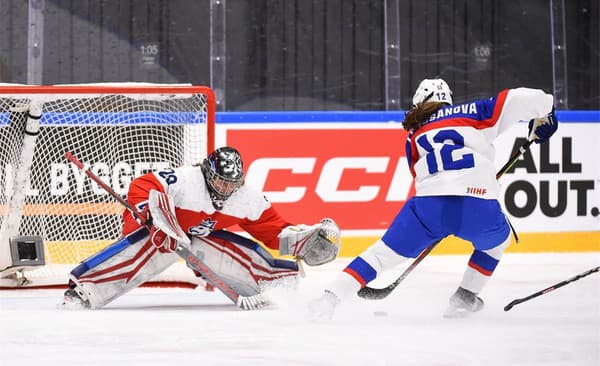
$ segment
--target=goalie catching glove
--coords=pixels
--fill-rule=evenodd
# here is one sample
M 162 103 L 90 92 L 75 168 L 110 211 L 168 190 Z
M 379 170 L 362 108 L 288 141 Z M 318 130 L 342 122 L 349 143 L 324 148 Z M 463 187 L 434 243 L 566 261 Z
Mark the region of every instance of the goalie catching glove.
M 333 261 L 337 257 L 340 246 L 340 231 L 336 223 L 331 218 L 323 218 L 320 223 L 310 226 L 302 224 L 294 226 L 289 226 L 283 229 L 279 236 L 280 242 L 280 255 L 290 255 L 303 260 L 308 265 L 315 266 L 327 263 Z

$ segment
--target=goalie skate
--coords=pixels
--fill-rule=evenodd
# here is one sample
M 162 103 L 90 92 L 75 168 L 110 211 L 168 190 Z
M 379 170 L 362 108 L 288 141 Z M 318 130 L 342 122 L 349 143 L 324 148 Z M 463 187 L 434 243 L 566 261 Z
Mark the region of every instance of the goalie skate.
M 444 318 L 459 318 L 468 316 L 472 313 L 482 310 L 484 306 L 483 300 L 474 293 L 461 287 L 459 287 L 455 293 L 449 298 L 449 305 L 444 314 Z
M 58 308 L 66 310 L 79 310 L 90 309 L 90 304 L 88 300 L 84 298 L 73 288 L 69 288 L 69 289 L 65 291 L 64 296 L 62 302 L 58 306 Z

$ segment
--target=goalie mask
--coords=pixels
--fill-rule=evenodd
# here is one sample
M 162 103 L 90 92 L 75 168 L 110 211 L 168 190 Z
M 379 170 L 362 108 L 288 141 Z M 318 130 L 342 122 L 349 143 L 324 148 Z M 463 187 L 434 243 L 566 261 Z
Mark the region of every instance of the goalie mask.
M 236 191 L 243 185 L 243 180 L 244 176 L 243 169 L 243 165 L 240 154 L 236 149 L 229 147 L 222 147 L 217 149 L 202 161 L 201 167 L 209 194 L 211 198 L 214 208 L 218 210 L 222 209 L 225 201 Z
M 423 79 L 419 85 L 412 99 L 413 107 L 420 103 L 429 102 L 441 102 L 446 103 L 450 105 L 453 103 L 452 96 L 452 92 L 449 87 L 447 83 L 442 79 Z

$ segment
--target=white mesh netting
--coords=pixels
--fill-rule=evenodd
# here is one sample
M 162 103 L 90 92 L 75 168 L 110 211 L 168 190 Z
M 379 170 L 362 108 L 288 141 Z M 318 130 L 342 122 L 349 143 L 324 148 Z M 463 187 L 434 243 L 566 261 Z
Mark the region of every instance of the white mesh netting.
M 75 265 L 120 237 L 122 207 L 118 203 L 63 156 L 69 150 L 118 193 L 125 196 L 130 181 L 137 176 L 155 170 L 200 162 L 212 144 L 208 141 L 214 121 L 214 100 L 211 90 L 205 87 L 145 85 L 97 86 L 30 87 L 30 91 L 24 91 L 25 86 L 0 86 L 0 216 L 1 240 L 6 242 L 9 236 L 41 236 L 44 241 L 46 266 L 26 272 L 32 286 L 66 283 L 68 271 Z M 26 185 L 20 188 L 15 183 L 18 172 L 22 165 L 27 108 L 35 100 L 43 100 L 42 115 L 31 166 Z M 18 188 L 24 190 L 25 198 L 19 208 L 10 198 Z M 8 228 L 8 216 L 19 212 L 18 231 Z M 163 281 L 180 281 L 166 272 Z

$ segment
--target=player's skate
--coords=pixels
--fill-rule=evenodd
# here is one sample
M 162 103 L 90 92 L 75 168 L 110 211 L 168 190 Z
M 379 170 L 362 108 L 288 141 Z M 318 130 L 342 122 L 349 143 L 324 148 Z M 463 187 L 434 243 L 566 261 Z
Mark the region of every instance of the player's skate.
M 474 293 L 461 287 L 459 287 L 455 293 L 450 297 L 449 301 L 449 305 L 445 313 L 444 312 L 444 317 L 449 318 L 465 317 L 472 313 L 479 311 L 484 308 L 484 304 L 483 300 Z
M 307 317 L 309 321 L 315 321 L 330 320 L 333 316 L 335 309 L 339 304 L 341 302 L 337 295 L 332 292 L 328 290 L 325 290 L 324 294 L 320 297 L 311 301 L 308 305 L 308 312 Z
M 62 302 L 58 306 L 59 308 L 67 310 L 75 310 L 90 309 L 90 302 L 86 299 L 82 293 L 81 294 L 74 288 L 70 288 L 65 291 L 64 296 Z

